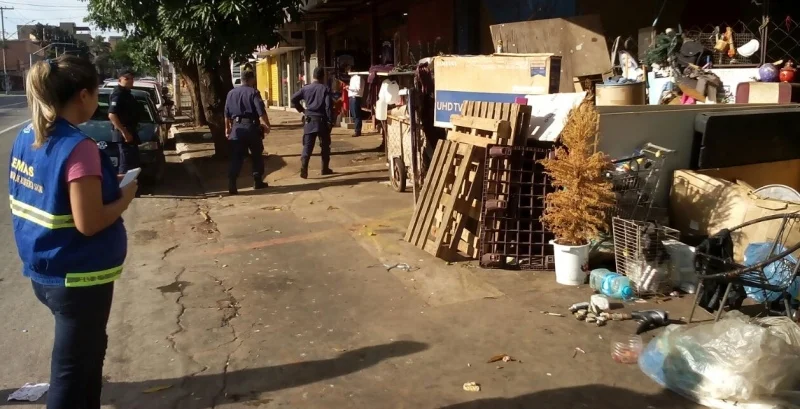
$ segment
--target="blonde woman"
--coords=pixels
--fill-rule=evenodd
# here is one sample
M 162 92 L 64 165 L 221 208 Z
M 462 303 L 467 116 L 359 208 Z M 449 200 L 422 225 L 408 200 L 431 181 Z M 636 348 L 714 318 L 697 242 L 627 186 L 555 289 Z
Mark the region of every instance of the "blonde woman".
M 102 370 L 107 344 L 106 328 L 113 296 L 113 282 L 120 276 L 127 251 L 127 237 L 121 216 L 133 199 L 137 188 L 135 182 L 120 190 L 117 174 L 109 158 L 99 151 L 95 143 L 75 126 L 91 118 L 98 105 L 98 78 L 94 64 L 78 57 L 66 55 L 57 59 L 33 64 L 27 78 L 27 97 L 32 119 L 30 124 L 19 132 L 11 152 L 9 186 L 14 232 L 24 276 L 31 278 L 34 294 L 52 313 L 55 319 L 55 334 L 51 362 L 50 387 L 47 398 L 47 409 L 99 409 L 102 383 Z

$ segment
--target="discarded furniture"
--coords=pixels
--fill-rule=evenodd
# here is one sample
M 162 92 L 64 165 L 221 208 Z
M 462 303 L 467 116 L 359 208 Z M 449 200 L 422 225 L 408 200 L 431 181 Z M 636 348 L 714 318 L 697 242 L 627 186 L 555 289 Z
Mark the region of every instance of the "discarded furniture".
M 690 324 L 696 307 L 702 300 L 707 307 L 716 308 L 715 322 L 719 319 L 726 306 L 733 308 L 740 307 L 745 295 L 750 297 L 762 290 L 765 294 L 765 306 L 769 312 L 769 304 L 775 297 L 767 296 L 766 292 L 777 293 L 782 299 L 787 317 L 792 318 L 792 296 L 790 291 L 796 283 L 800 266 L 796 258 L 800 252 L 800 243 L 793 234 L 800 226 L 800 214 L 795 213 L 766 216 L 720 232 L 705 241 L 697 247 L 696 262 L 699 281 L 694 303 L 689 319 Z M 768 229 L 776 233 L 770 234 L 771 240 L 762 244 L 769 244 L 768 252 L 764 252 L 764 257 L 747 261 L 735 261 L 732 236 L 740 234 L 747 228 Z M 732 304 L 728 300 L 732 295 L 732 289 L 739 300 Z M 719 294 L 725 288 L 720 300 Z M 709 292 L 707 286 L 714 290 Z

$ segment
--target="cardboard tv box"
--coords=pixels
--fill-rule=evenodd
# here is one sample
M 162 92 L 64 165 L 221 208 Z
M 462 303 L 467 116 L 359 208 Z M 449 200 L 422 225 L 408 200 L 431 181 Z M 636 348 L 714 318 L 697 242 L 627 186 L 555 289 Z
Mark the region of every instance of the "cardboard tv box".
M 670 197 L 670 208 L 671 224 L 684 235 L 707 236 L 715 234 L 723 229 L 735 227 L 748 221 L 771 215 L 800 212 L 800 202 L 795 202 L 761 198 L 752 192 L 761 187 L 773 184 L 782 184 L 800 191 L 800 159 L 727 168 L 700 170 L 675 170 Z M 733 237 L 737 261 L 742 261 L 743 252 L 748 243 L 773 242 L 780 228 L 781 221 L 772 221 L 748 227 Z M 800 242 L 800 223 L 796 223 L 785 233 L 788 237 L 785 242 L 790 245 Z
M 496 54 L 480 56 L 440 56 L 434 58 L 435 86 L 435 125 L 439 127 L 450 127 L 450 116 L 461 113 L 461 106 L 464 101 L 474 101 L 504 103 L 515 103 L 518 99 L 533 95 L 558 94 L 561 80 L 561 57 L 550 54 Z

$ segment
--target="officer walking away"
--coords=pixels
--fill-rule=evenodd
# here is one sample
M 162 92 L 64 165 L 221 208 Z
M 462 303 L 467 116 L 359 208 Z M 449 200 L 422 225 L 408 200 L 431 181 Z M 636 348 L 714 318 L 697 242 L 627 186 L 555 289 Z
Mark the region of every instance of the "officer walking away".
M 231 149 L 231 158 L 229 172 L 229 194 L 234 195 L 238 194 L 237 185 L 237 180 L 245 158 L 249 153 L 252 163 L 252 171 L 254 182 L 254 189 L 262 189 L 269 186 L 263 181 L 265 168 L 262 154 L 264 150 L 263 139 L 270 131 L 270 124 L 262 98 L 255 86 L 256 77 L 254 71 L 245 71 L 242 75 L 242 86 L 233 89 L 227 94 L 225 109 L 225 130 Z
M 303 120 L 304 124 L 303 149 L 301 156 L 301 169 L 300 176 L 305 180 L 308 176 L 308 166 L 317 138 L 320 142 L 322 165 L 321 175 L 330 175 L 334 173 L 329 167 L 330 159 L 331 131 L 333 120 L 331 90 L 324 83 L 324 71 L 322 67 L 316 67 L 313 73 L 313 82 L 305 86 L 292 96 L 291 101 L 293 107 L 304 116 Z M 305 108 L 301 105 L 301 101 L 305 101 Z
M 140 156 L 138 147 L 141 142 L 138 134 L 139 112 L 139 105 L 131 91 L 134 84 L 134 76 L 131 70 L 122 70 L 119 75 L 117 88 L 115 87 L 110 97 L 109 118 L 113 126 L 112 135 L 112 142 L 118 143 L 119 155 L 118 173 L 123 174 L 132 169 L 140 167 Z

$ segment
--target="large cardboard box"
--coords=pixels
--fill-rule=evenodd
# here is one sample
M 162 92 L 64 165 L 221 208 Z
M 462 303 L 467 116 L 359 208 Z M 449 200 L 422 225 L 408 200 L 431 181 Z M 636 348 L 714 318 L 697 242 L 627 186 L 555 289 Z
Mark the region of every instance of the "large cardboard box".
M 531 95 L 544 95 L 558 92 L 561 79 L 561 57 L 550 54 L 498 54 L 489 56 L 443 56 L 434 58 L 435 86 L 435 125 L 441 127 L 450 127 L 450 115 L 461 113 L 461 105 L 465 100 L 506 103 L 514 103 L 519 98 L 525 98 Z
M 735 227 L 748 221 L 771 215 L 800 212 L 800 203 L 763 199 L 756 196 L 752 191 L 757 188 L 776 183 L 783 184 L 800 190 L 800 160 L 794 160 L 728 168 L 693 171 L 687 170 L 675 170 L 670 197 L 671 225 L 686 235 L 696 235 L 701 236 L 712 235 L 723 229 Z M 761 223 L 745 229 L 741 233 L 734 236 L 736 257 L 741 261 L 743 251 L 749 243 L 774 241 L 780 228 L 780 222 Z M 790 245 L 800 242 L 800 224 L 795 223 L 785 234 L 788 238 L 785 242 Z

